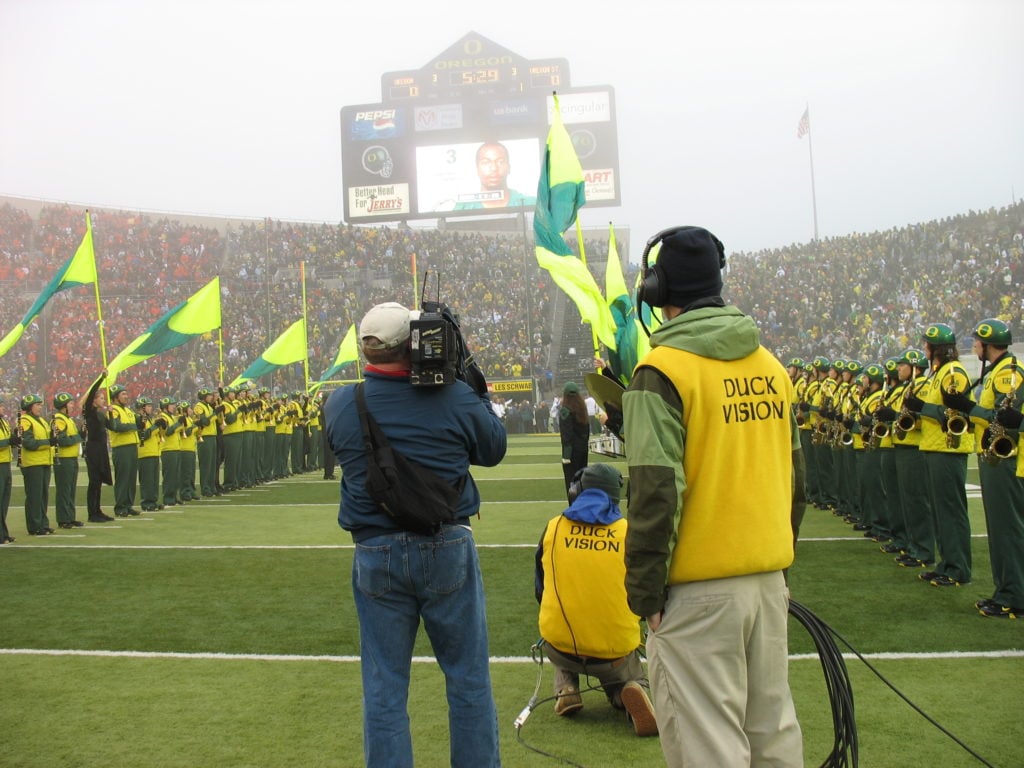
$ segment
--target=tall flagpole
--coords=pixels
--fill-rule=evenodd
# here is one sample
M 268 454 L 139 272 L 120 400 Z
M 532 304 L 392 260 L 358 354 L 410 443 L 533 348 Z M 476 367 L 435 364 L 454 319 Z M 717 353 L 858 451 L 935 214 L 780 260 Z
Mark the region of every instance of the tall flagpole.
M 807 134 L 809 155 L 811 185 L 812 191 L 813 234 L 815 242 L 819 239 L 818 232 L 818 225 L 816 205 L 816 197 L 814 167 L 813 161 L 812 134 L 809 117 L 809 105 L 807 105 L 801 122 L 801 126 Z M 801 135 L 798 128 L 798 137 Z
M 300 270 L 302 297 L 303 339 L 304 352 L 303 353 L 303 362 L 304 384 L 303 391 L 308 393 L 309 389 L 308 354 L 309 346 L 308 342 L 309 334 L 306 303 L 307 298 L 306 293 L 306 286 L 304 261 L 300 261 Z
M 217 342 L 219 356 L 218 369 L 219 372 L 218 385 L 223 387 L 224 377 L 224 366 L 223 343 L 223 338 L 222 327 L 218 329 L 218 344 Z
M 102 315 L 100 295 L 98 283 L 98 269 L 95 268 L 95 261 L 96 257 L 95 248 L 95 237 L 91 234 L 92 242 L 94 269 L 96 273 L 96 278 L 94 281 L 94 289 L 97 313 L 97 319 L 101 349 L 101 357 L 104 369 L 106 369 L 108 363 L 105 342 L 105 333 Z M 90 212 L 86 209 L 87 230 L 92 230 Z
M 575 225 L 576 226 L 577 244 L 581 262 L 584 264 L 585 268 L 589 269 L 586 265 L 586 258 L 584 250 L 584 243 L 581 224 L 577 213 Z M 591 323 L 593 353 L 592 357 L 597 358 L 600 356 L 600 350 L 599 341 L 596 328 Z

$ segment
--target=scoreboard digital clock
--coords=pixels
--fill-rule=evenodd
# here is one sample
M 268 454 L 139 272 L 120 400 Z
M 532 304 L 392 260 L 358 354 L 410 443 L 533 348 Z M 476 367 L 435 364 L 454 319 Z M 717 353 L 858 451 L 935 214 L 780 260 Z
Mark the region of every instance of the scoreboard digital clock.
M 472 32 L 449 47 L 421 69 L 386 73 L 381 76 L 381 103 L 349 106 L 341 110 L 342 165 L 345 220 L 353 223 L 502 213 L 532 208 L 551 115 L 553 90 L 559 94 L 562 116 L 585 170 L 588 205 L 619 205 L 618 160 L 613 90 L 607 86 L 580 88 L 571 86 L 569 63 L 564 59 L 528 60 Z

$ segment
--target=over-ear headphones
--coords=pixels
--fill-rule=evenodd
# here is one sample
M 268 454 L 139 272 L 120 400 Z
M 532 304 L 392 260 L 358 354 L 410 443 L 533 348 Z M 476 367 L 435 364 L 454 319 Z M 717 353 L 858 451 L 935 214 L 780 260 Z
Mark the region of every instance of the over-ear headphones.
M 667 302 L 667 280 L 663 270 L 657 263 L 650 265 L 648 261 L 650 252 L 667 236 L 681 229 L 677 226 L 661 230 L 648 239 L 641 258 L 642 266 L 641 280 L 638 285 L 636 297 L 636 304 L 638 309 L 642 303 L 646 303 L 652 307 L 663 307 Z
M 642 268 L 641 279 L 638 285 L 636 297 L 636 304 L 639 310 L 641 303 L 646 303 L 652 307 L 664 307 L 668 302 L 668 281 L 663 269 L 658 263 L 649 264 L 649 255 L 654 248 L 666 238 L 678 232 L 702 228 L 688 225 L 663 229 L 651 237 L 647 242 L 642 255 Z M 724 246 L 714 235 L 708 232 L 715 244 L 719 254 L 719 269 L 724 268 L 725 264 Z

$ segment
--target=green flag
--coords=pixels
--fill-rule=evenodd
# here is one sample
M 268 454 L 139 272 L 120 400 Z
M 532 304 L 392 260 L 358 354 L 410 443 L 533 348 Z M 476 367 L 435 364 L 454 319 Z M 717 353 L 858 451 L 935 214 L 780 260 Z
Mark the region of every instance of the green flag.
M 358 347 L 356 337 L 356 325 L 352 324 L 342 341 L 340 345 L 338 353 L 331 366 L 320 377 L 318 381 L 323 382 L 332 379 L 340 370 L 345 364 L 358 360 Z
M 598 285 L 584 262 L 573 254 L 563 239 L 563 233 L 575 222 L 578 209 L 585 204 L 584 181 L 582 168 L 560 114 L 557 94 L 554 98 L 554 110 L 539 181 L 534 221 L 535 248 L 538 264 L 549 272 L 553 280 L 575 303 L 583 320 L 591 325 L 598 338 L 610 349 L 615 350 L 615 323 Z
M 96 283 L 97 278 L 91 220 L 88 210 L 85 215 L 86 221 L 86 232 L 76 252 L 62 267 L 44 288 L 20 323 L 13 328 L 0 342 L 0 357 L 6 354 L 20 338 L 25 330 L 42 310 L 50 298 L 58 292 L 79 286 Z
M 295 322 L 287 329 L 240 375 L 229 385 L 233 386 L 256 379 L 285 365 L 305 360 L 307 351 L 305 320 L 301 319 Z
M 114 383 L 119 373 L 145 360 L 179 346 L 196 337 L 221 327 L 220 277 L 216 277 L 196 293 L 164 315 L 116 356 L 107 366 L 108 374 L 103 386 L 109 386 Z
M 607 263 L 605 274 L 605 294 L 608 306 L 615 324 L 616 348 L 609 351 L 609 363 L 612 373 L 624 386 L 629 384 L 638 360 L 638 337 L 635 308 L 634 303 L 627 289 L 619 255 L 613 226 L 609 223 L 609 241 Z

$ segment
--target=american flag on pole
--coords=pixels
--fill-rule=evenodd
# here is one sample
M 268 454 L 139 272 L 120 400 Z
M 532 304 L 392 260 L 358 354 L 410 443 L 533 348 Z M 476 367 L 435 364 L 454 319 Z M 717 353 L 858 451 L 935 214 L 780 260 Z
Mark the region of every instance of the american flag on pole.
M 797 137 L 798 139 L 809 133 L 810 129 L 809 114 L 809 108 L 808 106 L 799 121 L 797 131 Z

